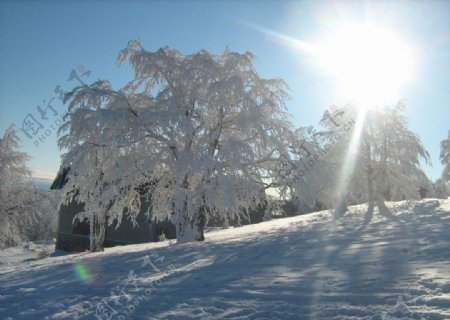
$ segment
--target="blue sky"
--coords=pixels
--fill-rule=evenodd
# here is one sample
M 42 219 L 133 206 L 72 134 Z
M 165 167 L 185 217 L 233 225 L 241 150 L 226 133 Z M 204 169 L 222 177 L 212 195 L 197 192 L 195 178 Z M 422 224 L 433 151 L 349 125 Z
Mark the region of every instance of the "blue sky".
M 219 55 L 226 47 L 238 52 L 251 51 L 256 55 L 256 68 L 262 77 L 282 77 L 291 88 L 291 99 L 288 105 L 295 126 L 316 125 L 324 110 L 333 105 L 345 105 L 350 99 L 336 89 L 334 80 L 311 63 L 311 58 L 307 53 L 282 43 L 272 34 L 280 34 L 306 41 L 319 41 L 321 35 L 343 21 L 362 21 L 370 19 L 395 30 L 416 52 L 417 71 L 413 80 L 401 93 L 407 104 L 407 115 L 410 121 L 410 128 L 419 135 L 431 155 L 433 167 L 423 167 L 430 177 L 435 180 L 443 171 L 439 159 L 439 144 L 450 128 L 450 3 L 446 1 L 398 1 L 376 2 L 336 1 L 129 1 L 0 1 L 0 130 L 1 134 L 13 122 L 19 129 L 29 113 L 44 126 L 38 133 L 46 138 L 36 142 L 36 136 L 31 139 L 20 131 L 23 149 L 33 157 L 29 164 L 37 176 L 53 177 L 59 168 L 60 154 L 56 144 L 57 137 L 54 129 L 65 106 L 57 99 L 54 89 L 58 85 L 67 90 L 77 83 L 67 80 L 72 69 L 83 68 L 92 72 L 89 77 L 82 78 L 88 83 L 97 79 L 109 79 L 117 89 L 133 76 L 128 67 L 117 68 L 116 61 L 118 53 L 131 40 L 139 38 L 146 49 L 151 51 L 167 44 L 187 54 L 203 49 Z M 48 114 L 48 120 L 42 120 L 36 107 L 55 97 L 52 104 L 58 115 Z

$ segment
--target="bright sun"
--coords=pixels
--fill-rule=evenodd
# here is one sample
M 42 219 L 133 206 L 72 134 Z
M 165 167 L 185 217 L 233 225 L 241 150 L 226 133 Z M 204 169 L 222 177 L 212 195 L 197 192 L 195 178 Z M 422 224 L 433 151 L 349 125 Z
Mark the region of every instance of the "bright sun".
M 368 107 L 374 106 L 384 101 L 400 98 L 401 90 L 413 77 L 414 61 L 412 50 L 406 46 L 392 30 L 380 28 L 355 26 L 342 29 L 333 33 L 326 38 L 324 42 L 316 47 L 315 53 L 322 68 L 334 77 L 342 94 L 348 98 L 353 99 Z

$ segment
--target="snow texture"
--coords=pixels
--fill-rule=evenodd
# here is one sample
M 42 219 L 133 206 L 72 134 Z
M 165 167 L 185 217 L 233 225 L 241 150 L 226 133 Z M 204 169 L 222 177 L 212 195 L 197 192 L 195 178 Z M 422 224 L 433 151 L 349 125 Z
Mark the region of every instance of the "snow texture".
M 341 319 L 450 319 L 450 200 L 428 200 L 386 203 L 394 213 L 389 219 L 375 212 L 371 221 L 364 224 L 367 205 L 350 207 L 350 212 L 336 221 L 331 211 L 326 211 L 236 228 L 209 230 L 206 242 L 175 245 L 171 241 L 109 248 L 105 252 L 64 255 L 57 254 L 38 260 L 34 251 L 28 247 L 6 249 L 0 252 L 0 313 L 2 319 Z

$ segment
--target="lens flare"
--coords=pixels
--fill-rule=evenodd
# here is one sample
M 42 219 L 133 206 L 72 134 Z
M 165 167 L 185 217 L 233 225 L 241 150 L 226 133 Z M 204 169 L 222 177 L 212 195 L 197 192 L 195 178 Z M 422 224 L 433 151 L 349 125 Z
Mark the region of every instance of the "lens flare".
M 81 281 L 86 282 L 91 282 L 92 277 L 88 269 L 83 265 L 79 263 L 76 263 L 74 267 L 74 270 L 77 276 Z

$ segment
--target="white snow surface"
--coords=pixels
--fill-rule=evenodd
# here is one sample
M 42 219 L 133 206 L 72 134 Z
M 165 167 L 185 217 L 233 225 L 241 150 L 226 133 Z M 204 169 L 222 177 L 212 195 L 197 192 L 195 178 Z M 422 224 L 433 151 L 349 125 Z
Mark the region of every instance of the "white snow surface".
M 389 217 L 380 216 L 376 211 L 371 221 L 365 221 L 366 205 L 350 207 L 350 213 L 339 219 L 334 219 L 332 212 L 327 211 L 224 230 L 213 230 L 207 233 L 205 242 L 175 245 L 170 241 L 110 248 L 101 253 L 55 254 L 46 257 L 38 252 L 51 250 L 52 244 L 27 245 L 0 251 L 0 319 L 373 319 L 450 319 L 450 200 L 427 199 L 422 201 L 407 201 L 388 204 L 394 214 Z

